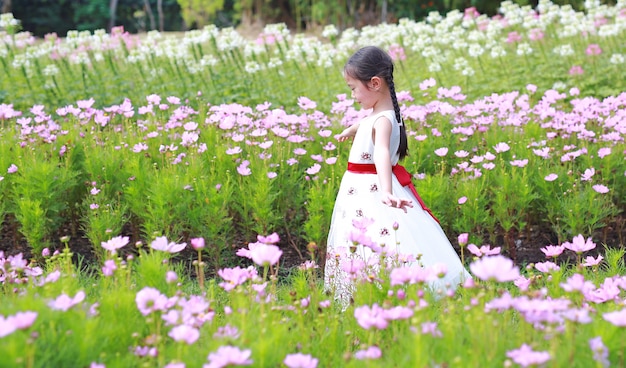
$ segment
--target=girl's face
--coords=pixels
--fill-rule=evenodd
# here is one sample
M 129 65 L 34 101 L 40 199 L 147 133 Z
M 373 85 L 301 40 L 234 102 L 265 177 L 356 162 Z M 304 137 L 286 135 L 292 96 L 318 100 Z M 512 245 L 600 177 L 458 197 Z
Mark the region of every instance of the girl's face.
M 367 83 L 360 80 L 356 79 L 345 73 L 344 74 L 344 78 L 352 93 L 351 97 L 365 109 L 369 109 L 374 107 L 377 102 L 377 94 L 375 88 L 371 86 L 371 82 Z

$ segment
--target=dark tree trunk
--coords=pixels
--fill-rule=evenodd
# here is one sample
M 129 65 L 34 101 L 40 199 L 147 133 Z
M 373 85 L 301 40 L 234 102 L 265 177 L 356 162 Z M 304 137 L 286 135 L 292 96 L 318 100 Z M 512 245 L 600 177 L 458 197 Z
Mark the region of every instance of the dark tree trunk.
M 110 7 L 109 5 L 110 13 L 110 17 L 108 29 L 109 33 L 114 26 L 115 28 L 116 20 L 116 12 L 117 8 L 118 0 L 110 0 Z
M 164 18 L 163 11 L 162 0 L 157 0 L 157 12 L 159 20 L 159 31 L 162 32 L 164 31 Z
M 156 29 L 156 25 L 154 15 L 151 8 L 149 0 L 144 0 L 144 7 L 149 19 L 150 23 L 150 30 L 152 30 Z

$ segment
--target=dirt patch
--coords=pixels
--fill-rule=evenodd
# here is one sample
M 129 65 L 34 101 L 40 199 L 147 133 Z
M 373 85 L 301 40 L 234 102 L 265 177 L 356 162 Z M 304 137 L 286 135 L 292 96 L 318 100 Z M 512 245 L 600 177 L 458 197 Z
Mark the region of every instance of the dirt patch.
M 493 247 L 502 247 L 502 254 L 514 259 L 515 263 L 523 267 L 530 263 L 541 262 L 547 260 L 540 248 L 550 245 L 556 245 L 558 240 L 555 234 L 547 227 L 534 226 L 529 228 L 527 232 L 505 234 L 504 232 L 491 236 L 484 234 L 484 244 L 489 244 Z M 73 253 L 75 262 L 85 268 L 100 268 L 98 260 L 90 242 L 79 229 L 64 226 L 51 238 L 49 247 L 52 252 L 63 249 L 65 244 L 60 241 L 62 237 L 69 236 L 68 246 Z M 293 268 L 312 258 L 308 249 L 308 243 L 291 234 L 279 234 L 281 239 L 278 245 L 284 253 L 281 258 L 280 275 L 288 275 Z M 27 258 L 38 258 L 39 255 L 32 254 L 32 249 L 19 231 L 19 223 L 11 216 L 7 216 L 0 227 L 0 250 L 9 255 L 21 253 Z M 626 246 L 626 215 L 623 214 L 592 235 L 597 244 L 597 248 L 587 254 L 595 256 L 604 252 L 604 246 L 614 248 Z M 225 266 L 233 266 L 237 264 L 244 266 L 252 264 L 249 260 L 234 256 L 237 249 L 245 247 L 256 239 L 246 239 L 241 238 L 233 242 L 225 257 L 220 262 Z M 191 262 L 196 258 L 196 252 L 189 247 L 175 257 L 178 262 L 190 263 L 186 269 L 192 270 Z M 138 240 L 138 230 L 127 226 L 123 231 L 122 235 L 130 237 L 132 245 Z M 123 258 L 138 251 L 130 245 L 120 250 L 120 254 Z M 574 261 L 574 255 L 570 255 L 566 252 L 557 259 L 561 261 Z M 215 268 L 206 267 L 209 278 L 217 273 Z M 320 262 L 323 255 L 323 248 L 317 251 L 316 261 Z M 453 246 L 459 251 L 457 239 L 451 239 Z M 489 238 L 497 240 L 491 243 Z

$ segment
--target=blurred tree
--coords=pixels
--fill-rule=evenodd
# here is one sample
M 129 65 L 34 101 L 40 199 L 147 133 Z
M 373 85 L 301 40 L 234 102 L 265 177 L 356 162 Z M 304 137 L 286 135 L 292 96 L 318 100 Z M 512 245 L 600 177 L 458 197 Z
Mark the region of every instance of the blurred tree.
M 187 28 L 201 28 L 210 23 L 212 19 L 216 16 L 217 12 L 224 8 L 224 0 L 177 0 L 181 10 L 183 19 Z

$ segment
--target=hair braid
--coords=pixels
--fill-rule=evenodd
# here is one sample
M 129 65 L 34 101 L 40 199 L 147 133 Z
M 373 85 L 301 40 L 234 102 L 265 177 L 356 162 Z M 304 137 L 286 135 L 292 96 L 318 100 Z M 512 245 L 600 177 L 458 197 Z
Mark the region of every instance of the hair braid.
M 398 148 L 399 158 L 401 160 L 407 156 L 408 152 L 408 144 L 407 140 L 406 129 L 402 119 L 395 89 L 395 85 L 393 79 L 393 67 L 392 65 L 390 73 L 386 79 L 390 93 L 394 109 L 397 122 L 400 124 L 400 143 Z

